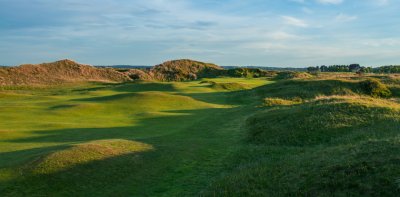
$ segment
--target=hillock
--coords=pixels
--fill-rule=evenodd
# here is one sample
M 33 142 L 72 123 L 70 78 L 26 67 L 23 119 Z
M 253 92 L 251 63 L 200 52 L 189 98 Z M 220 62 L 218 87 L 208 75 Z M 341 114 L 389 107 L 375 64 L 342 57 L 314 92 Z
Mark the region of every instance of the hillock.
M 149 75 L 154 77 L 154 79 L 162 81 L 181 81 L 194 80 L 199 78 L 210 77 L 214 77 L 219 75 L 219 71 L 223 70 L 223 68 L 211 63 L 205 63 L 197 61 L 187 59 L 178 60 L 168 61 L 161 64 L 155 66 L 149 71 Z
M 34 64 L 26 64 L 15 67 L 0 68 L 0 85 L 53 85 L 65 83 L 93 81 L 106 82 L 122 82 L 130 79 L 125 74 L 115 71 L 117 70 L 106 68 L 96 68 L 92 66 L 77 63 L 71 60 L 66 59 L 50 63 Z

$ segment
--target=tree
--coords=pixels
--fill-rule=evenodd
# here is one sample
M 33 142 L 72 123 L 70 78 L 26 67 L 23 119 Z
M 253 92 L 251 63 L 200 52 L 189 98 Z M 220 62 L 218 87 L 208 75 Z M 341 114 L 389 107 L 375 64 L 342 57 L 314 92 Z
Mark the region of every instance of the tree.
M 320 68 L 320 71 L 323 72 L 328 72 L 328 67 L 324 65 L 323 64 Z
M 349 65 L 349 68 L 350 72 L 358 72 L 361 68 L 362 67 L 358 64 L 353 64 Z
M 307 70 L 308 72 L 314 74 L 320 72 L 320 68 L 318 66 L 316 67 L 308 67 Z

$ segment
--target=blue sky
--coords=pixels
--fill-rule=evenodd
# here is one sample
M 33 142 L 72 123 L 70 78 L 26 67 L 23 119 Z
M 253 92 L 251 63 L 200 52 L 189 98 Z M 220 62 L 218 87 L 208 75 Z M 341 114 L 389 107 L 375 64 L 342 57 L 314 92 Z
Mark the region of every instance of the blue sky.
M 298 67 L 320 65 L 359 63 L 366 66 L 393 64 L 400 64 L 400 0 L 200 0 L 41 0 L 0 0 L 0 64 L 11 65 L 46 62 L 68 58 L 84 63 L 98 65 L 125 64 L 150 65 L 173 59 L 188 58 L 225 65 L 243 65 L 288 66 Z

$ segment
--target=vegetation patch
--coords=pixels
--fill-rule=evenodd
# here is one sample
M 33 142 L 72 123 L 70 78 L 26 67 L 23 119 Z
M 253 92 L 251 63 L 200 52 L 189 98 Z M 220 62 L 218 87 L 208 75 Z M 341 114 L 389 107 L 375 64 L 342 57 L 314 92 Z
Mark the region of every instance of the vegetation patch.
M 389 88 L 384 84 L 377 79 L 374 79 L 370 78 L 360 83 L 360 85 L 363 91 L 370 95 L 374 97 L 382 97 L 386 98 L 391 96 L 392 94 Z
M 284 99 L 278 98 L 265 98 L 264 101 L 263 105 L 266 106 L 270 107 L 273 106 L 288 106 L 301 103 L 303 101 L 299 98 L 291 100 Z

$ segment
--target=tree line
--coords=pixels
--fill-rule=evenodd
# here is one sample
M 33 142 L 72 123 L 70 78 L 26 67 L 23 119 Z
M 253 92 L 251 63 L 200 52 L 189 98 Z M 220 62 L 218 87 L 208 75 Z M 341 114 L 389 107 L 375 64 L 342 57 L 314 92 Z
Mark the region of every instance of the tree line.
M 370 67 L 365 67 L 361 66 L 358 64 L 351 64 L 349 65 L 335 65 L 325 66 L 325 65 L 313 67 L 309 67 L 308 66 L 307 71 L 312 73 L 319 72 L 349 72 L 368 73 L 400 73 L 400 65 L 395 65 L 383 66 L 374 68 Z

